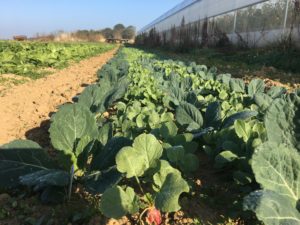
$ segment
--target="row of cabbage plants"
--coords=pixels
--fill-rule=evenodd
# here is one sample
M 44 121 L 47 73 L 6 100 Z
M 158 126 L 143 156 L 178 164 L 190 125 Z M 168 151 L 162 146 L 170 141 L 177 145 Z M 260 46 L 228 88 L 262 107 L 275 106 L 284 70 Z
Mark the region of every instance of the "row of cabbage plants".
M 300 224 L 299 201 L 300 197 L 300 108 L 300 96 L 297 90 L 291 93 L 280 87 L 266 87 L 262 79 L 254 79 L 248 84 L 227 74 L 217 74 L 215 69 L 193 63 L 187 64 L 178 61 L 157 59 L 154 55 L 132 48 L 122 48 L 114 58 L 98 72 L 99 81 L 87 87 L 81 95 L 74 97 L 74 103 L 63 105 L 52 117 L 49 131 L 52 145 L 58 154 L 54 159 L 36 143 L 28 140 L 17 140 L 2 146 L 0 153 L 0 189 L 5 190 L 28 186 L 40 193 L 41 200 L 46 203 L 66 201 L 71 195 L 76 185 L 81 184 L 87 192 L 100 196 L 100 211 L 108 218 L 120 218 L 125 215 L 139 213 L 141 223 L 146 220 L 150 224 L 160 224 L 162 219 L 161 214 L 180 211 L 180 199 L 183 195 L 189 198 L 194 186 L 195 173 L 199 168 L 199 152 L 205 152 L 215 167 L 221 170 L 229 167 L 232 180 L 242 187 L 249 186 L 251 191 L 243 200 L 244 210 L 253 211 L 258 219 L 266 224 Z

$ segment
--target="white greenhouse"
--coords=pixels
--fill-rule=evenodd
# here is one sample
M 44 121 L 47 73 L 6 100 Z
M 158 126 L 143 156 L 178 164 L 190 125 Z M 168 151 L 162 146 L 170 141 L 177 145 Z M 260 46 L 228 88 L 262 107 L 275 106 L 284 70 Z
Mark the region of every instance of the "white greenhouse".
M 171 29 L 181 27 L 184 20 L 184 24 L 203 23 L 207 20 L 207 25 L 201 27 L 207 30 L 208 34 L 213 32 L 217 29 L 227 35 L 231 42 L 235 43 L 241 39 L 247 41 L 249 45 L 256 46 L 262 46 L 277 41 L 289 35 L 295 40 L 299 42 L 300 32 L 300 0 L 186 0 L 167 12 L 140 30 L 139 34 L 148 33 L 153 29 L 160 34 L 164 32 L 170 37 Z M 199 39 L 203 32 L 199 31 Z

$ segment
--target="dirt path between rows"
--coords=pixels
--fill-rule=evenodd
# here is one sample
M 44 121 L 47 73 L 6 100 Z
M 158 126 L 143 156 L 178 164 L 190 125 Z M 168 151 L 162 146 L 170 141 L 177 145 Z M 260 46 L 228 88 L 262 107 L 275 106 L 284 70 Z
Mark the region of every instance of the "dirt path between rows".
M 76 64 L 43 78 L 20 85 L 12 88 L 5 93 L 5 96 L 0 97 L 0 145 L 11 141 L 15 139 L 34 139 L 34 137 L 38 127 L 43 127 L 42 124 L 49 120 L 49 114 L 56 111 L 58 106 L 64 103 L 71 101 L 72 97 L 79 93 L 89 84 L 95 82 L 97 78 L 96 73 L 108 60 L 112 58 L 116 51 L 116 49 L 105 53 L 82 61 Z

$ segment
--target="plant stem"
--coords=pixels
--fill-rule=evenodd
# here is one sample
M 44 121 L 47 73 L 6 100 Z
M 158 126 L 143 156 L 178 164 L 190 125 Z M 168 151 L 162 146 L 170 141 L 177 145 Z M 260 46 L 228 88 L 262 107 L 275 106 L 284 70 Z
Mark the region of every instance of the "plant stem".
M 147 207 L 149 208 L 144 209 L 142 213 L 140 214 L 139 219 L 140 223 L 143 225 L 144 225 L 144 223 L 142 219 L 143 216 L 147 211 L 148 210 L 152 207 Z
M 71 197 L 72 189 L 74 174 L 74 163 L 71 167 L 70 176 L 70 181 L 68 193 L 68 199 L 70 202 Z
M 137 176 L 135 176 L 136 182 L 137 182 L 140 189 L 143 195 L 145 195 L 140 183 L 140 182 Z

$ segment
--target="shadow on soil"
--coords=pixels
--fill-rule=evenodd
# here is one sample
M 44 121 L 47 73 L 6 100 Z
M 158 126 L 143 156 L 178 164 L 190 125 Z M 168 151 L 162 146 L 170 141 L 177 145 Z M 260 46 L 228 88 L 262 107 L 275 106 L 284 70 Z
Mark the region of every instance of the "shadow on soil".
M 50 147 L 51 145 L 49 134 L 48 129 L 49 131 L 50 125 L 50 120 L 46 120 L 42 121 L 39 127 L 36 127 L 29 130 L 25 133 L 26 138 L 35 142 L 39 144 L 41 147 L 46 148 Z

